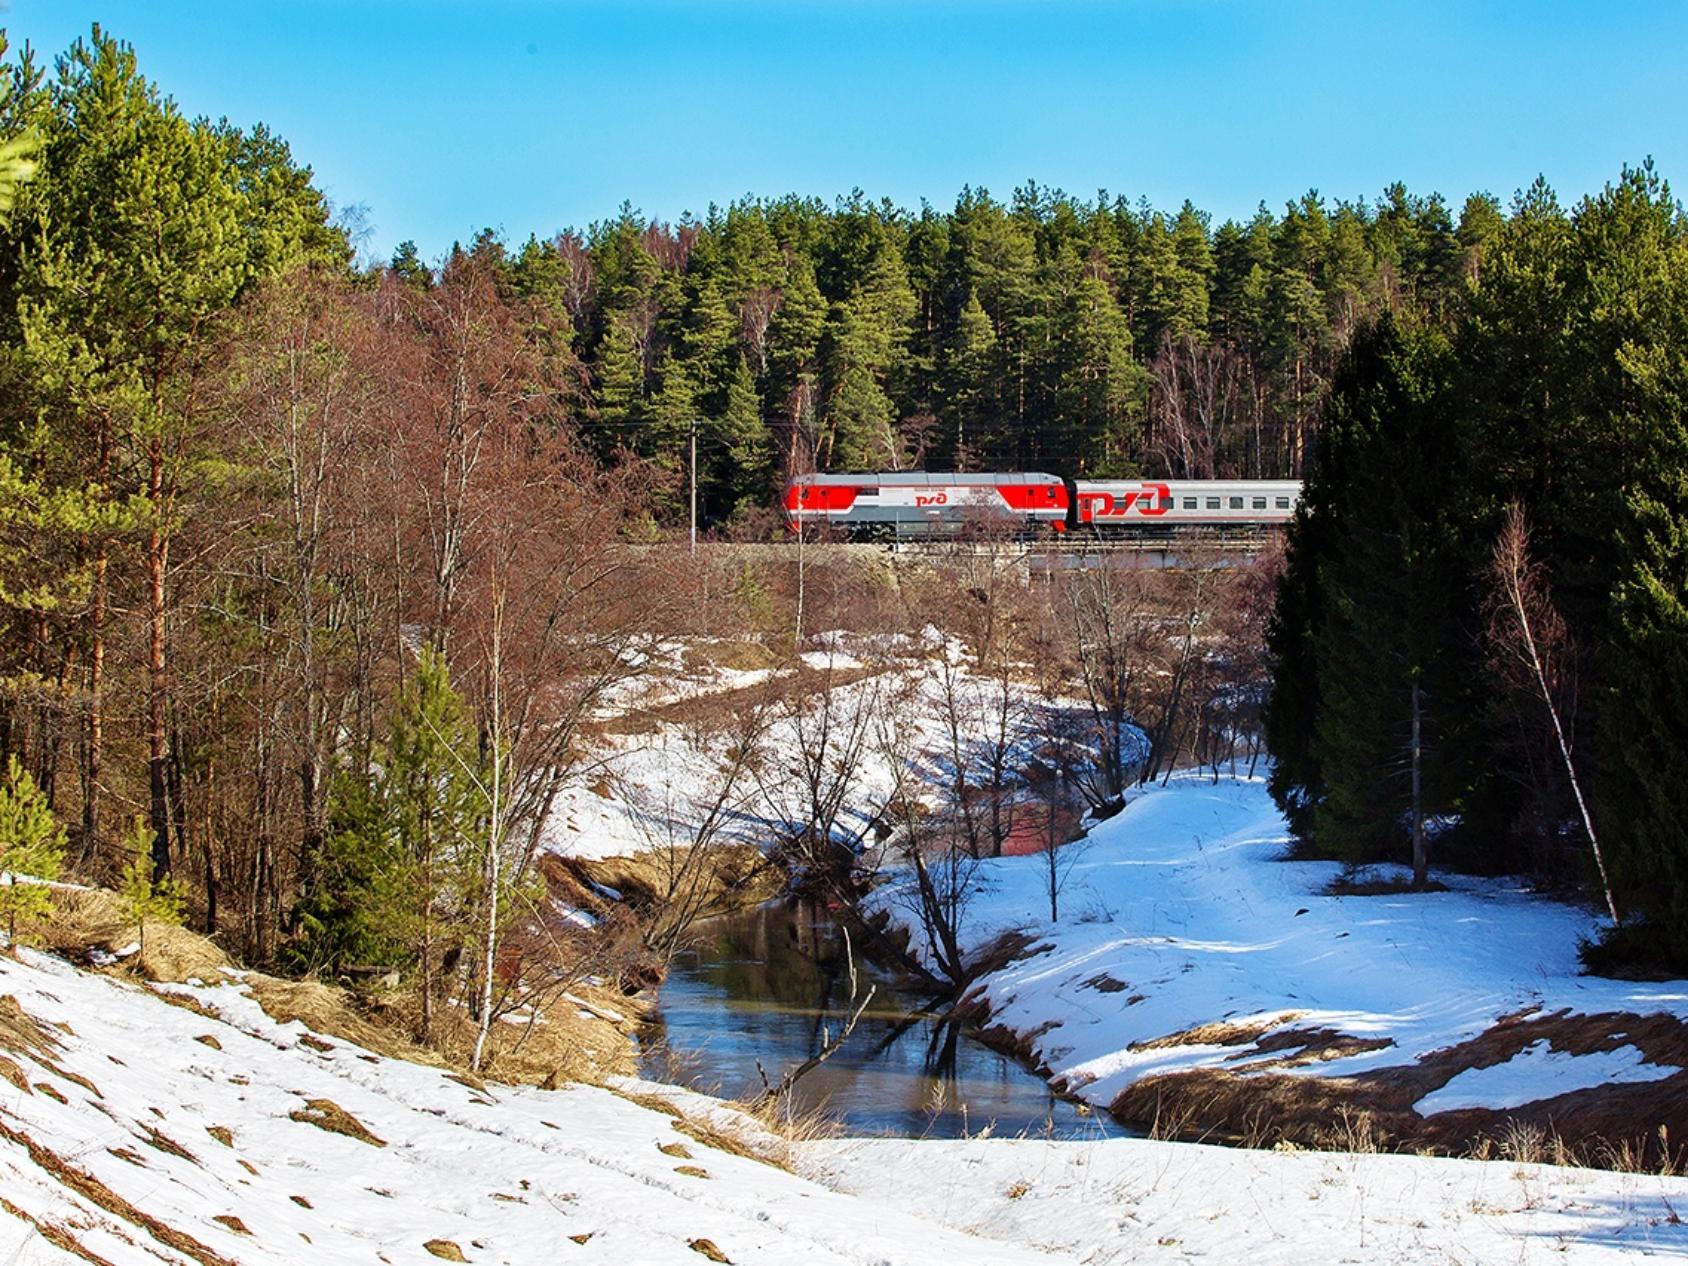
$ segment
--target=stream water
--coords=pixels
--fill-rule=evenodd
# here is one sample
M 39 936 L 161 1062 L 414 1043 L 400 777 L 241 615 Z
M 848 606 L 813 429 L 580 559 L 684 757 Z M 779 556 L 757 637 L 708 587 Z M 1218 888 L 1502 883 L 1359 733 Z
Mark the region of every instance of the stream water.
M 753 1096 L 763 1088 L 758 1062 L 771 1082 L 814 1053 L 845 1024 L 854 1009 L 845 937 L 821 907 L 809 903 L 772 904 L 743 915 L 712 921 L 696 930 L 690 948 L 678 955 L 660 992 L 656 1023 L 640 1054 L 645 1075 L 729 1097 Z M 792 1096 L 797 1111 L 820 1109 L 851 1133 L 944 1138 L 981 1134 L 1091 1138 L 1118 1131 L 1112 1123 L 1052 1094 L 1043 1079 L 1012 1057 L 989 1048 L 956 1024 L 943 1024 L 921 1009 L 920 999 L 902 994 L 857 951 L 854 960 L 861 992 L 871 984 L 875 994 L 850 1037 L 830 1058 L 798 1080 Z

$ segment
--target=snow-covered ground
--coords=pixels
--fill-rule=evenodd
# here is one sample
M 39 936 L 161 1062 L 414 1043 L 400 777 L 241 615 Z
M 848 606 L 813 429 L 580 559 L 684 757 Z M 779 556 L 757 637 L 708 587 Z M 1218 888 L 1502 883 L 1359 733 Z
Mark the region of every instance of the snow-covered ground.
M 916 778 L 942 784 L 953 777 L 955 740 L 946 717 L 954 705 L 963 752 L 982 771 L 990 744 L 1006 742 L 1024 758 L 1035 745 L 1033 714 L 1051 707 L 1079 709 L 1079 701 L 1014 700 L 1002 715 L 1000 683 L 974 674 L 963 647 L 929 627 L 918 636 L 868 637 L 838 633 L 817 634 L 809 641 L 823 648 L 806 651 L 781 669 L 740 670 L 687 661 L 682 643 L 664 644 L 655 655 L 651 673 L 609 693 L 598 712 L 606 731 L 597 737 L 592 760 L 559 794 L 542 836 L 546 849 L 581 860 L 599 860 L 689 841 L 694 819 L 706 813 L 720 792 L 722 754 L 743 739 L 732 712 L 765 705 L 756 775 L 743 777 L 728 797 L 733 812 L 723 837 L 765 846 L 808 809 L 793 753 L 825 743 L 825 762 L 844 785 L 837 830 L 856 837 L 865 831 L 904 777 L 892 762 L 912 758 Z M 754 688 L 790 686 L 804 673 L 803 690 L 770 703 Z
M 1031 1264 L 1252 1259 L 1263 1263 L 1614 1262 L 1637 1251 L 1688 1255 L 1688 1236 L 1674 1212 L 1688 1206 L 1688 1179 L 1414 1157 L 1246 1151 L 1136 1140 L 825 1141 L 799 1147 L 801 1176 L 707 1147 L 677 1131 L 671 1117 L 598 1089 L 476 1088 L 437 1070 L 385 1058 L 265 1017 L 232 975 L 219 985 L 179 987 L 203 1012 L 172 1005 L 141 985 L 80 971 L 29 951 L 1 964 L 0 1034 L 0 1258 L 7 1263 L 424 1263 L 442 1259 L 494 1263 L 611 1262 L 621 1266 L 667 1263 Z M 318 1129 L 328 1104 L 346 1111 L 381 1144 Z M 702 1097 L 674 1091 L 675 1101 L 696 1106 Z
M 1502 1017 L 1616 1014 L 1688 1016 L 1688 982 L 1621 982 L 1580 975 L 1577 946 L 1600 927 L 1594 913 L 1529 893 L 1519 882 L 1440 875 L 1446 892 L 1332 896 L 1325 889 L 1344 872 L 1335 863 L 1283 861 L 1289 834 L 1261 779 L 1184 776 L 1134 795 L 1126 809 L 1062 852 L 1061 919 L 1049 922 L 1045 856 L 1006 857 L 981 863 L 962 938 L 976 952 L 1010 929 L 1030 934 L 1038 950 L 984 978 L 979 988 L 994 1022 L 1022 1036 L 1060 1084 L 1102 1108 L 1143 1078 L 1201 1069 L 1337 1078 L 1408 1066 L 1490 1031 Z M 895 754 L 869 735 L 844 801 L 841 828 L 861 831 L 891 792 L 893 758 L 909 759 L 934 784 L 949 779 L 942 665 L 955 665 L 959 701 L 986 731 L 993 684 L 968 677 L 961 649 L 930 632 L 874 649 L 840 635 L 805 658 L 809 670 L 838 672 L 838 685 L 803 706 L 831 708 L 833 742 L 865 709 L 901 692 L 903 741 Z M 585 858 L 630 853 L 684 836 L 689 804 L 708 804 L 719 739 L 666 720 L 617 738 L 609 778 L 568 792 L 551 821 L 550 847 Z M 1521 1034 L 1514 1049 L 1433 1078 L 1412 1099 L 1419 1115 L 1471 1108 L 1509 1109 L 1603 1085 L 1662 1081 L 1684 1071 L 1613 1035 L 1597 1049 L 1573 1051 Z M 765 736 L 768 764 L 728 833 L 758 844 L 775 838 L 782 813 L 778 762 L 820 732 L 781 714 Z M 741 687 L 743 678 L 730 670 L 698 670 L 685 685 L 687 699 Z M 916 905 L 893 881 L 874 900 L 906 925 Z M 1405 872 L 1381 866 L 1356 878 L 1400 883 Z
M 994 1140 L 934 1144 L 896 1140 L 844 1140 L 812 1147 L 817 1163 L 831 1165 L 836 1185 L 895 1210 L 928 1217 L 984 1237 L 1042 1247 L 1057 1259 L 1097 1266 L 1127 1263 L 1247 1262 L 1259 1266 L 1323 1266 L 1327 1263 L 1385 1263 L 1395 1266 L 1562 1263 L 1596 1266 L 1648 1255 L 1676 1259 L 1688 1254 L 1688 1229 L 1676 1220 L 1688 1187 L 1684 1179 L 1494 1162 L 1400 1155 L 1259 1151 L 1136 1139 L 1088 1143 Z
M 21 1076 L 0 1080 L 0 1258 L 9 1266 L 76 1261 L 51 1236 L 111 1263 L 421 1263 L 446 1259 L 493 1263 L 609 1262 L 619 1266 L 699 1262 L 704 1240 L 734 1263 L 1045 1263 L 1051 1259 L 1022 1246 L 982 1244 L 929 1218 L 901 1213 L 746 1158 L 706 1148 L 675 1130 L 672 1118 L 599 1089 L 474 1088 L 438 1070 L 389 1059 L 270 1020 L 232 978 L 221 986 L 179 989 L 221 1019 L 170 1004 L 138 986 L 92 975 L 27 950 L 21 963 L 0 958 L 0 990 L 49 1035 L 53 1047 L 32 1054 L 0 1012 L 0 1053 Z M 312 1125 L 325 1102 L 350 1113 L 381 1145 Z
M 1597 929 L 1593 913 L 1528 893 L 1516 882 L 1441 876 L 1449 891 L 1334 897 L 1324 891 L 1343 871 L 1335 863 L 1284 861 L 1288 833 L 1261 780 L 1188 777 L 1145 791 L 1073 849 L 1057 924 L 1049 921 L 1044 856 L 986 861 L 965 927 L 966 941 L 979 948 L 1006 929 L 1024 929 L 1043 947 L 983 979 L 994 1021 L 1027 1036 L 1057 1079 L 1096 1105 L 1108 1105 L 1130 1083 L 1150 1075 L 1204 1068 L 1332 1077 L 1407 1064 L 1478 1035 L 1519 1011 L 1688 1015 L 1688 982 L 1641 983 L 1580 976 L 1577 942 Z M 1632 1046 L 1580 1056 L 1531 1046 L 1501 1065 L 1466 1073 L 1422 1103 L 1422 1112 L 1477 1106 L 1509 1108 L 1583 1088 L 1676 1075 L 1679 1067 L 1649 1064 Z M 1352 1053 L 1285 1064 L 1305 1043 L 1283 1042 L 1284 1031 L 1329 1031 L 1321 1042 Z M 1207 1040 L 1155 1041 L 1220 1023 L 1232 1031 Z M 1365 1040 L 1372 1050 L 1331 1042 L 1330 1034 Z M 906 920 L 906 907 L 886 893 L 884 907 Z M 1376 867 L 1370 879 L 1402 879 L 1398 871 Z

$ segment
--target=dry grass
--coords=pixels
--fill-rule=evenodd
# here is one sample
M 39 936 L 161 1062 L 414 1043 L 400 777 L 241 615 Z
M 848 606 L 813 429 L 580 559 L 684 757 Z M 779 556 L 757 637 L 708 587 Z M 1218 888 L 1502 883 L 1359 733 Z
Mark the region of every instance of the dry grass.
M 414 993 L 398 992 L 376 997 L 315 980 L 288 980 L 253 971 L 242 974 L 241 982 L 269 1016 L 280 1023 L 297 1021 L 316 1033 L 336 1037 L 380 1055 L 438 1067 L 467 1068 L 474 1041 L 474 1026 L 461 1014 L 448 1013 L 439 1042 L 432 1049 L 413 1040 L 420 1027 L 420 1004 Z M 635 1072 L 635 1054 L 627 1037 L 641 1019 L 636 1005 L 617 992 L 580 985 L 572 991 L 593 1015 L 583 1015 L 577 1003 L 558 999 L 534 1025 L 495 1024 L 485 1069 L 499 1080 L 553 1086 Z M 88 965 L 92 949 L 111 951 L 135 940 L 135 927 L 122 917 L 115 894 L 99 889 L 66 889 L 55 892 L 55 913 L 44 929 L 47 946 L 75 962 Z M 229 961 L 213 941 L 183 928 L 148 925 L 144 950 L 105 970 L 154 982 L 221 981 Z M 214 1005 L 176 993 L 159 993 L 165 1001 L 221 1021 Z M 0 1003 L 0 1049 L 12 1041 L 42 1042 L 46 1036 L 32 1027 L 8 1038 L 8 1013 Z M 298 1040 L 318 1050 L 330 1049 L 323 1039 L 306 1034 Z M 626 1014 L 626 1023 L 617 1025 L 603 1017 Z M 218 1038 L 208 1034 L 198 1040 L 219 1046 Z
M 602 1083 L 607 1077 L 637 1073 L 637 1050 L 630 1037 L 644 1020 L 644 1005 L 611 987 L 591 985 L 581 981 L 542 1008 L 541 1022 L 530 1026 L 502 1022 L 494 1026 L 483 1075 L 509 1082 L 537 1084 L 553 1089 L 568 1082 Z M 456 1062 L 466 1064 L 473 1037 L 466 1033 Z
M 1319 1135 L 1319 1145 L 1325 1149 L 1357 1154 L 1376 1154 L 1389 1149 L 1391 1142 L 1389 1135 L 1378 1126 L 1371 1112 L 1365 1109 L 1355 1109 L 1345 1104 L 1338 1107 L 1336 1122 Z
M 243 981 L 254 1000 L 277 1023 L 299 1022 L 312 1031 L 337 1037 L 378 1054 L 436 1066 L 445 1062 L 439 1055 L 411 1040 L 409 1018 L 402 1009 L 369 1004 L 347 989 L 312 980 L 294 981 L 250 972 Z
M 1246 1062 L 1246 1071 L 1253 1072 L 1306 1065 L 1387 1048 L 1394 1044 L 1390 1038 L 1360 1038 L 1328 1028 L 1293 1028 L 1272 1032 L 1256 1040 L 1250 1048 L 1226 1057 L 1228 1062 Z M 1276 1058 L 1257 1058 L 1279 1051 L 1287 1052 Z
M 682 660 L 685 669 L 693 672 L 708 668 L 747 671 L 776 668 L 782 664 L 781 656 L 762 643 L 748 640 L 719 641 L 691 643 L 683 649 Z
M 1323 891 L 1324 896 L 1382 896 L 1405 895 L 1448 891 L 1446 885 L 1438 881 L 1430 880 L 1423 888 L 1414 887 L 1410 880 L 1402 879 L 1387 880 L 1354 878 L 1340 876 L 1330 881 Z
M 184 1232 L 145 1212 L 112 1190 L 90 1174 L 70 1163 L 50 1149 L 0 1120 L 0 1139 L 22 1148 L 36 1167 L 56 1180 L 69 1191 L 139 1229 L 159 1243 L 191 1258 L 202 1266 L 237 1266 L 232 1262 Z
M 684 698 L 633 711 L 603 723 L 600 728 L 607 733 L 630 735 L 655 732 L 662 724 L 726 725 L 743 715 L 750 704 L 768 697 L 771 683 L 763 683 Z M 827 670 L 800 666 L 784 674 L 777 687 L 809 694 L 844 687 L 879 674 L 880 668 L 870 666 L 858 668 Z
M 0 996 L 0 1050 L 6 1050 L 32 1061 L 61 1079 L 82 1087 L 96 1098 L 104 1098 L 97 1087 L 84 1076 L 56 1065 L 52 1056 L 62 1048 L 57 1039 L 23 1010 L 13 995 Z M 32 1089 L 29 1078 L 21 1064 L 6 1056 L 0 1054 L 0 1077 L 28 1094 Z M 63 1101 L 58 1092 L 44 1083 L 37 1083 L 35 1088 Z
M 607 1087 L 617 1096 L 648 1110 L 666 1115 L 679 1120 L 684 1120 L 684 1113 L 669 1100 L 661 1095 L 613 1087 Z
M 630 1102 L 672 1118 L 672 1128 L 705 1148 L 758 1162 L 790 1172 L 796 1167 L 796 1146 L 807 1141 L 836 1135 L 839 1127 L 821 1111 L 796 1112 L 775 1102 L 731 1104 L 707 1117 L 690 1115 L 664 1095 L 637 1091 L 612 1085 L 606 1088 Z M 664 1153 L 684 1160 L 676 1144 L 659 1145 Z
M 1549 1156 L 1548 1132 L 1541 1126 L 1532 1122 L 1510 1119 L 1505 1123 L 1498 1141 L 1500 1155 L 1505 1159 L 1520 1163 L 1540 1163 Z M 1568 1147 L 1562 1146 L 1562 1150 L 1569 1151 Z
M 28 1076 L 16 1062 L 5 1056 L 0 1056 L 0 1079 L 8 1082 L 23 1093 L 33 1093 Z
M 195 1165 L 199 1165 L 198 1158 L 181 1145 L 150 1126 L 145 1127 L 144 1141 L 156 1150 L 186 1160 Z
M 47 1058 L 59 1049 L 59 1043 L 26 1013 L 13 995 L 0 996 L 0 1048 L 18 1054 L 23 1054 L 38 1058 Z
M 674 1122 L 673 1128 L 704 1147 L 720 1152 L 749 1159 L 788 1171 L 794 1167 L 787 1139 L 763 1130 L 759 1124 L 736 1127 L 729 1124 L 682 1116 Z
M 708 848 L 709 872 L 704 878 L 708 886 L 710 914 L 752 909 L 782 894 L 788 880 L 782 868 L 769 862 L 762 850 L 752 845 L 718 842 Z M 594 883 L 617 891 L 636 906 L 663 902 L 676 874 L 684 873 L 686 848 L 652 848 L 633 855 L 567 863 Z
M 98 948 L 111 952 L 140 938 L 135 924 L 123 915 L 117 895 L 104 889 L 55 889 L 53 915 L 41 931 L 46 947 L 86 966 L 90 949 Z M 210 982 L 220 979 L 220 969 L 229 965 L 229 959 L 213 941 L 186 928 L 148 923 L 141 952 L 125 960 L 118 969 L 156 982 L 181 982 L 195 979 Z
M 110 1261 L 87 1248 L 67 1226 L 36 1219 L 0 1195 L 0 1210 L 32 1227 L 51 1245 L 95 1266 L 115 1266 Z
M 1559 1164 L 1582 1164 L 1647 1173 L 1674 1172 L 1688 1162 L 1688 1149 L 1670 1140 L 1688 1137 L 1688 1025 L 1669 1015 L 1539 1013 L 1533 1009 L 1504 1017 L 1478 1037 L 1423 1057 L 1419 1061 L 1337 1078 L 1289 1074 L 1286 1068 L 1388 1044 L 1381 1039 L 1360 1039 L 1327 1030 L 1278 1029 L 1229 1057 L 1226 1068 L 1193 1069 L 1146 1078 L 1126 1088 L 1109 1107 L 1117 1120 L 1161 1138 L 1198 1139 L 1255 1146 L 1290 1146 L 1365 1152 L 1385 1150 Z M 1560 1051 L 1579 1055 L 1634 1045 L 1649 1062 L 1685 1069 L 1660 1081 L 1590 1087 L 1507 1110 L 1463 1109 L 1421 1116 L 1414 1105 L 1465 1070 L 1500 1065 L 1541 1040 Z M 1223 1024 L 1156 1040 L 1164 1046 L 1247 1036 Z M 1287 1052 L 1280 1058 L 1259 1058 L 1272 1051 Z
M 1241 1046 L 1257 1042 L 1269 1032 L 1297 1018 L 1300 1013 L 1289 1013 L 1275 1019 L 1251 1023 L 1215 1022 L 1156 1038 L 1131 1044 L 1129 1050 L 1138 1051 L 1209 1045 L 1226 1046 Z
M 349 1112 L 332 1101 L 324 1098 L 312 1098 L 303 1107 L 288 1114 L 291 1120 L 312 1125 L 325 1131 L 343 1135 L 379 1148 L 387 1147 L 386 1142 L 378 1137 Z

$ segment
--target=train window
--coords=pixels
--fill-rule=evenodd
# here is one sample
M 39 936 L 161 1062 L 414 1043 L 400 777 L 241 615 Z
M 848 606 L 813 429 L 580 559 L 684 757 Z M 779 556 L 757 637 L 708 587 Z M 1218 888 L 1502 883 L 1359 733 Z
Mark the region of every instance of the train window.
M 1198 499 L 1195 497 L 1185 497 L 1183 500 L 1183 508 L 1186 510 L 1194 510 L 1198 508 Z
M 1284 510 L 1290 509 L 1290 499 L 1286 496 L 1280 496 L 1275 499 L 1275 504 L 1277 509 Z
M 1252 499 L 1252 508 L 1256 510 L 1263 510 L 1267 508 L 1267 499 L 1264 497 L 1256 497 Z
M 1231 496 L 1229 499 L 1229 508 L 1235 510 L 1239 510 L 1243 508 L 1244 500 L 1241 496 Z
M 878 496 L 881 488 L 864 486 L 856 490 L 859 496 Z
M 800 490 L 800 501 L 808 501 L 810 498 L 810 489 L 806 488 Z
M 1220 508 L 1221 504 L 1220 498 L 1216 496 L 1212 496 L 1205 499 L 1206 503 L 1205 508 L 1209 510 L 1216 510 Z

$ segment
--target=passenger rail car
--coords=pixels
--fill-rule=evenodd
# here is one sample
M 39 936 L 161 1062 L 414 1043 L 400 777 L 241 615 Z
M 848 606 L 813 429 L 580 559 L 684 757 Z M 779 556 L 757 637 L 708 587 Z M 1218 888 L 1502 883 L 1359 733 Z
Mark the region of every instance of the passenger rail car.
M 795 477 L 787 487 L 784 507 L 791 528 L 821 522 L 844 530 L 854 539 L 927 539 L 960 533 L 970 524 L 1009 524 L 1023 533 L 1072 532 L 1086 536 L 1156 538 L 1202 531 L 1247 535 L 1289 520 L 1302 493 L 1298 481 L 1195 480 L 1068 480 L 1038 472 L 957 474 L 913 472 L 814 474 Z
M 1075 524 L 1100 530 L 1130 526 L 1171 528 L 1182 525 L 1195 527 L 1260 526 L 1288 522 L 1299 499 L 1302 485 L 1297 481 L 1186 480 L 1180 481 L 1078 481 L 1075 486 Z

